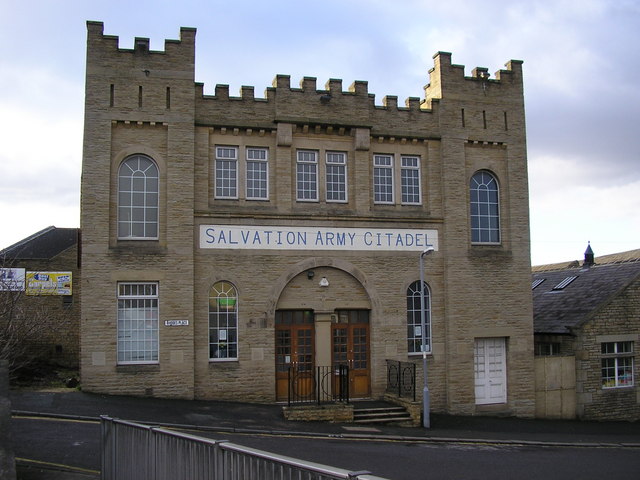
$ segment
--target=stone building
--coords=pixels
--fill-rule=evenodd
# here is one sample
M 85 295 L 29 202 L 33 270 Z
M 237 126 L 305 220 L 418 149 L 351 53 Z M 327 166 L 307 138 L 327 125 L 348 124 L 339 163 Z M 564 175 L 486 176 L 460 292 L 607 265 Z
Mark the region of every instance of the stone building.
M 88 22 L 85 119 L 82 183 L 82 239 L 83 283 L 81 360 L 84 391 L 165 397 L 272 402 L 286 400 L 293 385 L 287 374 L 324 366 L 349 365 L 350 397 L 379 398 L 387 388 L 387 359 L 417 364 L 417 378 L 421 380 L 422 348 L 427 350 L 432 410 L 457 414 L 499 412 L 532 417 L 534 410 L 528 195 L 522 62 L 511 61 L 491 79 L 487 68 L 475 68 L 469 77 L 445 52 L 436 53 L 422 99 L 411 97 L 401 106 L 395 96 L 386 96 L 378 106 L 365 81 L 356 81 L 345 91 L 341 80 L 330 79 L 323 88 L 307 76 L 295 87 L 287 75 L 278 75 L 262 97 L 255 96 L 254 87 L 242 87 L 239 96 L 232 96 L 227 85 L 217 85 L 212 96 L 194 78 L 196 29 L 181 28 L 179 40 L 166 40 L 164 51 L 150 51 L 148 39 L 136 38 L 132 49 L 120 48 L 117 37 L 104 35 L 102 22 Z M 436 251 L 425 258 L 426 329 L 422 330 L 419 261 L 422 253 L 430 244 Z
M 534 321 L 536 364 L 536 416 L 548 418 L 556 417 L 607 420 L 640 420 L 640 389 L 637 385 L 638 373 L 638 347 L 640 340 L 640 249 L 596 258 L 590 246 L 586 250 L 584 261 L 535 267 L 533 274 Z
M 9 306 L 16 307 L 22 304 L 28 315 L 37 319 L 38 325 L 19 332 L 26 344 L 26 353 L 33 359 L 70 368 L 79 368 L 80 304 L 80 277 L 79 228 L 58 228 L 50 226 L 0 251 L 0 294 L 4 294 L 3 303 L 4 308 Z M 12 272 L 20 272 L 22 279 L 22 287 L 15 289 L 9 287 L 7 277 Z

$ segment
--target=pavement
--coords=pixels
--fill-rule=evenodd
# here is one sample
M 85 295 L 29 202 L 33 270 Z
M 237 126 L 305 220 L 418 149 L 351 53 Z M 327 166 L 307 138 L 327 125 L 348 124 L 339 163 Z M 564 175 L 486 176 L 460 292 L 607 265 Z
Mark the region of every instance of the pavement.
M 385 425 L 366 425 L 320 422 L 298 422 L 285 420 L 282 413 L 282 405 L 234 402 L 178 400 L 93 394 L 73 390 L 49 392 L 21 390 L 10 392 L 12 416 L 38 416 L 94 420 L 103 415 L 150 425 L 181 427 L 191 430 L 284 435 L 323 436 L 366 440 L 383 437 L 410 442 L 433 442 L 484 443 L 518 445 L 577 446 L 615 446 L 640 448 L 640 422 L 602 422 L 571 420 L 546 420 L 505 417 L 456 416 L 431 414 L 431 429 Z M 39 475 L 37 465 L 19 465 L 19 480 L 36 480 L 44 478 L 55 480 L 83 480 L 97 477 L 78 472 L 48 471 L 47 477 Z

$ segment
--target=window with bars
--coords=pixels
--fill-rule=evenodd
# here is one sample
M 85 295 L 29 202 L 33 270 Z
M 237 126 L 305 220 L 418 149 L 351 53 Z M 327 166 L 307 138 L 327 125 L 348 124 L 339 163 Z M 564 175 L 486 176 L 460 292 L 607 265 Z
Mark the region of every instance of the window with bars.
M 158 167 L 152 159 L 144 155 L 137 154 L 129 157 L 123 161 L 118 170 L 118 239 L 158 239 L 159 200 L 159 174 Z
M 326 200 L 329 202 L 347 202 L 347 185 L 346 162 L 346 154 L 341 152 L 327 152 L 326 157 Z
M 601 351 L 602 357 L 601 361 L 602 373 L 602 388 L 608 388 L 630 387 L 634 385 L 633 368 L 634 359 L 633 354 L 634 346 L 632 341 L 623 341 L 619 342 L 606 342 L 601 344 Z
M 119 283 L 117 295 L 117 360 L 119 364 L 152 363 L 158 363 L 158 325 L 159 321 L 158 302 L 158 284 L 153 282 L 143 283 Z
M 297 201 L 318 201 L 318 168 L 317 152 L 308 150 L 297 150 L 296 181 Z
M 269 195 L 268 182 L 268 149 L 264 148 L 253 148 L 251 147 L 246 149 L 246 198 L 252 200 L 267 200 Z
M 218 146 L 215 150 L 216 154 L 215 159 L 215 194 L 216 198 L 227 199 L 234 199 L 238 198 L 237 183 L 238 185 L 238 170 L 237 166 L 238 148 L 229 146 Z
M 390 204 L 394 203 L 394 196 L 393 183 L 394 179 L 393 174 L 393 156 L 389 155 L 374 155 L 374 176 L 373 180 L 374 194 L 374 203 Z
M 473 243 L 500 243 L 500 227 L 499 196 L 497 180 L 492 174 L 486 171 L 479 171 L 470 179 L 470 208 L 471 230 L 471 239 Z
M 209 356 L 210 360 L 237 360 L 238 356 L 238 298 L 237 291 L 234 285 L 226 281 L 221 281 L 216 283 L 211 287 L 209 295 Z
M 420 159 L 416 156 L 401 156 L 401 198 L 402 204 L 421 204 L 420 174 Z
M 422 307 L 420 282 L 416 281 L 411 284 L 407 291 L 407 328 L 408 354 L 418 353 L 422 353 L 423 338 L 427 352 L 431 352 L 431 319 L 430 317 L 431 311 L 430 290 L 426 282 L 423 284 L 424 290 L 425 331 L 422 330 Z

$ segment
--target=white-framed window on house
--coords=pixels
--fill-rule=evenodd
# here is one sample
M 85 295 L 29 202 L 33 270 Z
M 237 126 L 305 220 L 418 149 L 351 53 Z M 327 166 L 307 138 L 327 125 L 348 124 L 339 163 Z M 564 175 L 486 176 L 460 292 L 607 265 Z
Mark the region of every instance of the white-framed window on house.
M 246 147 L 246 198 L 249 200 L 268 200 L 269 193 L 268 174 L 268 148 Z
M 343 152 L 326 152 L 326 198 L 327 202 L 347 202 L 347 167 L 346 163 L 347 155 Z
M 159 171 L 155 162 L 146 155 L 136 154 L 125 159 L 121 164 L 118 171 L 118 188 L 117 227 L 119 239 L 136 240 L 153 240 L 158 239 L 159 195 Z
M 211 287 L 209 295 L 209 357 L 211 361 L 220 360 L 238 360 L 238 299 L 237 290 L 232 283 L 225 281 L 218 281 Z
M 421 204 L 420 174 L 420 158 L 417 156 L 401 156 L 401 200 L 402 204 Z
M 296 175 L 296 197 L 298 201 L 318 201 L 318 152 L 310 150 L 297 150 Z
M 619 342 L 607 342 L 601 343 L 601 350 L 602 358 L 601 362 L 602 368 L 602 388 L 608 388 L 630 387 L 634 385 L 633 370 L 633 360 L 634 346 L 632 341 L 621 341 Z
M 237 163 L 238 157 L 238 147 L 230 146 L 216 146 L 215 151 L 215 197 L 221 199 L 238 199 L 238 167 Z
M 431 352 L 431 298 L 429 286 L 425 281 L 424 285 L 425 330 L 424 332 L 422 328 L 422 313 L 421 290 L 419 281 L 414 281 L 407 290 L 407 328 L 408 354 L 415 354 L 422 353 L 423 349 L 423 338 L 427 352 Z
M 487 171 L 479 171 L 474 174 L 470 181 L 470 209 L 471 231 L 471 241 L 474 243 L 488 243 L 495 244 L 500 243 L 500 226 L 499 193 L 497 180 L 494 175 Z
M 157 363 L 159 350 L 158 337 L 159 311 L 158 306 L 158 282 L 125 283 L 117 284 L 117 364 Z
M 394 192 L 393 185 L 394 181 L 393 168 L 393 155 L 374 155 L 374 173 L 373 177 L 374 197 L 374 203 L 390 204 L 394 204 Z

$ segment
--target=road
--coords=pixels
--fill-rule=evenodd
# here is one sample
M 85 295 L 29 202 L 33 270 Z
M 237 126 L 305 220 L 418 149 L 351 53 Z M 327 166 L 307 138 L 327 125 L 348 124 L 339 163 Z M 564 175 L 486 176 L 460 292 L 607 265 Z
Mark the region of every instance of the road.
M 217 439 L 226 439 L 238 444 L 306 460 L 351 470 L 367 470 L 378 476 L 393 480 L 486 479 L 496 480 L 517 478 L 521 480 L 543 479 L 548 480 L 576 478 L 583 480 L 609 478 L 633 478 L 640 469 L 640 449 L 634 448 L 589 446 L 585 447 L 512 445 L 461 443 L 439 443 L 362 440 L 358 441 L 327 437 L 321 438 L 200 432 L 199 435 Z M 98 423 L 34 418 L 14 417 L 12 425 L 16 457 L 71 466 L 91 471 L 100 470 L 100 427 Z

